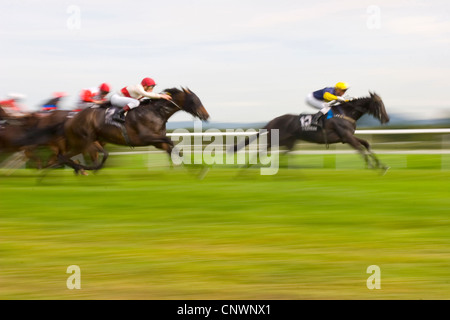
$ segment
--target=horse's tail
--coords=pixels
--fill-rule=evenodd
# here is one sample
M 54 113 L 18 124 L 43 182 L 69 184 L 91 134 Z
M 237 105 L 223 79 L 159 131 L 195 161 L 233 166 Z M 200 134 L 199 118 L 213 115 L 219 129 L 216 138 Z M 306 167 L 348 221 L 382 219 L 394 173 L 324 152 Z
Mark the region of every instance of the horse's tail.
M 257 134 L 250 137 L 247 136 L 245 139 L 244 143 L 238 143 L 229 149 L 229 153 L 235 153 L 239 150 L 246 147 L 248 145 L 254 141 L 259 137 L 260 133 L 259 131 Z
M 14 140 L 13 144 L 17 146 L 42 145 L 47 145 L 53 138 L 64 135 L 64 122 L 58 122 L 60 123 L 53 124 L 45 127 L 39 128 L 32 128 L 23 136 L 19 138 Z

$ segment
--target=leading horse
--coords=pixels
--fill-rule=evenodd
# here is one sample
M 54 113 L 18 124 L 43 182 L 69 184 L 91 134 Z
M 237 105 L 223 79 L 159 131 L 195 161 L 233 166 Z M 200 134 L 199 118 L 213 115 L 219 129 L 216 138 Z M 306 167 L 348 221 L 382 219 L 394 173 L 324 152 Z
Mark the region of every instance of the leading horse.
M 361 154 L 369 168 L 378 168 L 386 171 L 388 167 L 381 163 L 372 151 L 369 142 L 355 136 L 356 125 L 356 121 L 365 114 L 368 114 L 379 120 L 381 124 L 388 123 L 390 119 L 387 113 L 383 102 L 378 94 L 370 92 L 370 96 L 351 100 L 340 104 L 332 106 L 331 112 L 325 121 L 322 127 L 311 126 L 312 115 L 303 114 L 299 115 L 287 114 L 283 115 L 272 120 L 264 126 L 268 134 L 268 144 L 270 147 L 271 130 L 279 129 L 279 146 L 283 146 L 290 150 L 292 150 L 297 140 L 302 140 L 314 143 L 322 144 L 347 143 Z M 234 152 L 248 145 L 253 139 L 247 138 L 244 144 L 238 144 L 233 147 Z M 255 139 L 260 135 L 258 134 L 252 138 Z

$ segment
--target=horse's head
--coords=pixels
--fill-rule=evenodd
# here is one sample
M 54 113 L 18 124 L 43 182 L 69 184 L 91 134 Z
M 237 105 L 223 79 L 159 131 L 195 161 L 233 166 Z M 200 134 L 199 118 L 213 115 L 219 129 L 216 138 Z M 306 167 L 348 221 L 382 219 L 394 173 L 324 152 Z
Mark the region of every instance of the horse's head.
M 376 93 L 370 92 L 370 102 L 368 112 L 370 114 L 380 121 L 382 125 L 383 124 L 387 123 L 391 120 L 390 119 L 386 111 L 384 104 L 382 100 Z
M 204 121 L 206 121 L 209 119 L 209 115 L 198 96 L 189 89 L 185 88 L 181 90 L 174 88 L 176 89 L 168 89 L 164 91 L 168 93 L 172 96 L 174 102 L 183 110 Z

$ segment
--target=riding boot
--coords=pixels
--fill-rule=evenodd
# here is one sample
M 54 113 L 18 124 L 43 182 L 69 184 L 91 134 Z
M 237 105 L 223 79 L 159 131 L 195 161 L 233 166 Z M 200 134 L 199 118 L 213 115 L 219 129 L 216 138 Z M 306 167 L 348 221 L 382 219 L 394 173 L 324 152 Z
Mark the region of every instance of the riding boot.
M 322 122 L 321 120 L 319 124 L 319 121 L 322 117 L 324 114 L 321 112 L 319 112 L 315 114 L 314 115 L 311 120 L 311 125 L 313 126 L 320 127 L 322 126 Z
M 125 113 L 130 110 L 130 107 L 127 105 L 121 110 L 117 112 L 113 115 L 113 120 L 118 122 L 123 123 L 125 122 Z

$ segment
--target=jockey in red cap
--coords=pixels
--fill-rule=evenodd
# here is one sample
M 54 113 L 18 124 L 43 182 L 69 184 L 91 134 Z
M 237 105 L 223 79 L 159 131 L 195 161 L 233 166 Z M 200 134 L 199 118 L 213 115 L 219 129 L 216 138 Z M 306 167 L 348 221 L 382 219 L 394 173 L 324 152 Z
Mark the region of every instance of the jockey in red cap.
M 108 101 L 106 98 L 107 95 L 110 91 L 110 87 L 107 83 L 103 83 L 97 88 L 83 89 L 80 94 L 80 98 L 77 104 L 77 108 L 73 111 L 80 111 L 86 108 L 95 106 L 96 105 L 102 105 Z
M 20 102 L 26 97 L 24 96 L 25 95 L 12 93 L 8 95 L 8 99 L 0 101 L 0 105 L 8 115 L 16 116 L 20 116 L 23 115 L 23 111 Z
M 144 78 L 140 84 L 129 86 L 123 88 L 119 91 L 112 95 L 110 100 L 112 105 L 118 107 L 123 107 L 120 111 L 113 116 L 113 120 L 121 122 L 125 122 L 125 113 L 131 109 L 139 106 L 140 102 L 139 100 L 145 97 L 155 99 L 159 99 L 172 100 L 171 96 L 166 94 L 160 94 L 152 92 L 156 84 L 154 80 L 150 78 Z

